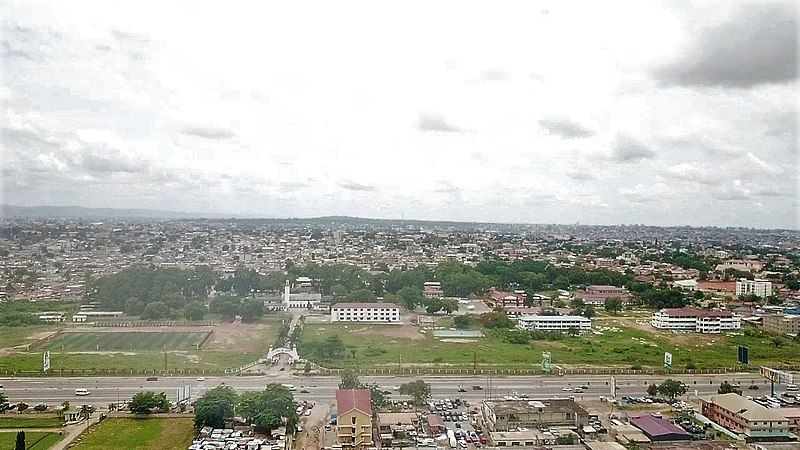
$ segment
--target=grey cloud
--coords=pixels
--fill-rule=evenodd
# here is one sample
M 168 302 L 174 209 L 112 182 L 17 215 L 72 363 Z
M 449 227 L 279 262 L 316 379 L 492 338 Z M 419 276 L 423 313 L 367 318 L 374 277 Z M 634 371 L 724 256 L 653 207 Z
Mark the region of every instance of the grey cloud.
M 349 190 L 355 191 L 370 192 L 374 192 L 378 191 L 378 187 L 373 185 L 366 185 L 353 182 L 344 182 L 339 184 L 343 188 Z
M 111 32 L 115 39 L 120 41 L 124 41 L 138 43 L 149 43 L 150 39 L 145 35 L 137 33 L 128 32 L 117 29 L 115 29 Z
M 584 138 L 593 136 L 596 132 L 582 125 L 567 118 L 561 117 L 548 117 L 539 120 L 538 124 L 550 134 L 558 135 L 568 139 L 579 138 Z
M 589 170 L 584 168 L 585 169 L 572 168 L 565 172 L 566 176 L 576 181 L 582 182 L 593 181 L 597 180 L 598 176 Z
M 687 135 L 676 137 L 664 137 L 658 139 L 659 144 L 664 147 L 669 151 L 673 150 L 698 151 L 710 156 L 717 156 L 724 157 L 740 155 L 742 150 L 721 143 L 713 142 L 704 137 L 696 135 Z
M 761 84 L 785 83 L 794 80 L 797 75 L 797 12 L 794 4 L 754 3 L 741 8 L 732 19 L 697 36 L 691 47 L 675 60 L 656 69 L 652 75 L 664 85 L 693 86 L 715 86 L 739 88 L 747 88 Z
M 220 140 L 230 139 L 235 136 L 235 133 L 227 129 L 211 126 L 203 126 L 198 125 L 194 126 L 190 126 L 184 127 L 181 131 L 182 134 L 195 137 L 207 139 Z
M 510 78 L 510 74 L 506 71 L 499 69 L 491 69 L 487 70 L 484 70 L 481 75 L 482 79 L 486 81 L 500 82 L 501 81 L 508 81 Z
M 457 195 L 461 193 L 461 189 L 451 183 L 447 181 L 442 181 L 438 182 L 436 188 L 435 186 L 434 192 L 444 194 Z
M 3 57 L 8 58 L 18 58 L 30 60 L 34 59 L 31 54 L 23 50 L 18 49 L 14 47 L 7 41 L 2 41 L 2 46 L 4 50 Z
M 84 155 L 82 160 L 78 163 L 87 173 L 98 175 L 102 175 L 114 173 L 126 173 L 131 174 L 147 172 L 147 165 L 144 161 L 127 158 L 117 152 L 111 152 L 105 149 L 104 153 L 96 153 L 94 152 Z
M 95 46 L 95 48 L 96 50 L 104 52 L 109 52 L 111 49 L 112 48 L 108 45 L 103 44 L 99 44 Z
M 440 114 L 427 112 L 429 113 L 420 113 L 418 120 L 417 127 L 420 131 L 429 132 L 439 132 L 454 133 L 461 132 L 461 129 L 447 122 Z
M 299 182 L 283 182 L 279 184 L 280 190 L 284 192 L 289 192 L 301 189 L 309 186 L 309 183 Z
M 612 146 L 613 150 L 612 158 L 617 162 L 628 163 L 638 162 L 644 159 L 649 159 L 655 157 L 655 152 L 632 136 L 622 133 L 618 133 Z

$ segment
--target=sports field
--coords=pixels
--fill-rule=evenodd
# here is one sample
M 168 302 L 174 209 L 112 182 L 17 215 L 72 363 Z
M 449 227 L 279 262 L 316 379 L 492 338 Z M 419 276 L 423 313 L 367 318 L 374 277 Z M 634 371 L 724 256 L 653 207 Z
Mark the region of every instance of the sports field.
M 43 350 L 56 351 L 151 351 L 174 350 L 196 350 L 206 333 L 198 332 L 79 332 L 77 333 L 64 333 L 58 336 L 43 346 Z

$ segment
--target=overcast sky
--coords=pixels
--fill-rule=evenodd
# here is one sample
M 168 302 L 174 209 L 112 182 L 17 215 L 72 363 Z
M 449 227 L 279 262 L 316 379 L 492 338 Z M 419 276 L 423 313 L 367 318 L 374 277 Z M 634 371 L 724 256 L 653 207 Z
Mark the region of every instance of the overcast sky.
M 331 1 L 309 2 L 104 2 L 1 2 L 2 201 L 14 205 L 77 205 L 91 207 L 148 208 L 275 217 L 305 217 L 326 215 L 505 222 L 798 227 L 797 64 L 797 3 L 660 1 L 602 2 Z

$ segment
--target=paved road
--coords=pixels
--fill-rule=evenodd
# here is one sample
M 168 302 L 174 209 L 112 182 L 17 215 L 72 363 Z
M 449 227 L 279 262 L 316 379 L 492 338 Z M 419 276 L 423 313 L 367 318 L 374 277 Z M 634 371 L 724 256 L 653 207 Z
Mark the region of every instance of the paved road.
M 334 398 L 339 378 L 327 376 L 300 377 L 291 375 L 287 372 L 280 372 L 276 375 L 207 377 L 202 382 L 194 378 L 162 377 L 157 381 L 147 382 L 144 377 L 129 378 L 121 377 L 90 378 L 86 377 L 68 378 L 0 378 L 3 390 L 12 402 L 24 401 L 30 404 L 42 403 L 57 404 L 63 401 L 91 403 L 101 408 L 107 404 L 128 399 L 134 394 L 141 391 L 164 391 L 174 401 L 177 396 L 177 388 L 187 383 L 191 385 L 193 398 L 222 383 L 233 387 L 240 392 L 262 390 L 266 384 L 273 382 L 295 385 L 297 398 L 315 401 L 328 401 Z M 574 395 L 579 399 L 611 394 L 611 376 L 580 375 L 565 377 L 523 376 L 513 377 L 493 377 L 490 384 L 489 377 L 461 376 L 422 376 L 432 387 L 432 394 L 437 397 L 460 398 L 476 401 L 491 395 L 495 398 L 516 394 L 526 394 L 532 397 L 545 397 Z M 693 397 L 695 388 L 699 395 L 714 393 L 722 380 L 738 381 L 745 387 L 753 381 L 762 388 L 752 392 L 761 395 L 768 393 L 770 385 L 754 374 L 724 374 L 715 375 L 672 376 L 689 385 L 689 394 Z M 617 396 L 644 396 L 649 383 L 662 381 L 666 376 L 617 376 Z M 409 381 L 409 377 L 366 377 L 361 377 L 361 382 L 376 383 L 393 392 L 393 387 Z M 577 387 L 583 385 L 590 387 L 579 394 L 563 391 L 564 387 Z M 73 395 L 76 388 L 85 388 L 91 391 L 91 396 L 80 397 Z M 458 393 L 459 385 L 465 387 L 468 392 Z M 473 390 L 472 385 L 481 385 L 484 390 Z

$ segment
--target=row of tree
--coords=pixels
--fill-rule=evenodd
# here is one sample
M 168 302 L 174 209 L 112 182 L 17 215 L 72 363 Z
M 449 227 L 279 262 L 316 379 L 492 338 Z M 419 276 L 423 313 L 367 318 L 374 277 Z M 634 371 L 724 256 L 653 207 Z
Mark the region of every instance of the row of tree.
M 195 427 L 200 428 L 207 426 L 218 428 L 224 428 L 226 420 L 233 419 L 234 411 L 254 426 L 258 431 L 269 434 L 272 430 L 285 425 L 288 432 L 294 428 L 298 420 L 295 400 L 290 390 L 280 384 L 270 383 L 262 392 L 249 392 L 239 395 L 229 386 L 218 386 L 208 391 L 195 402 Z

